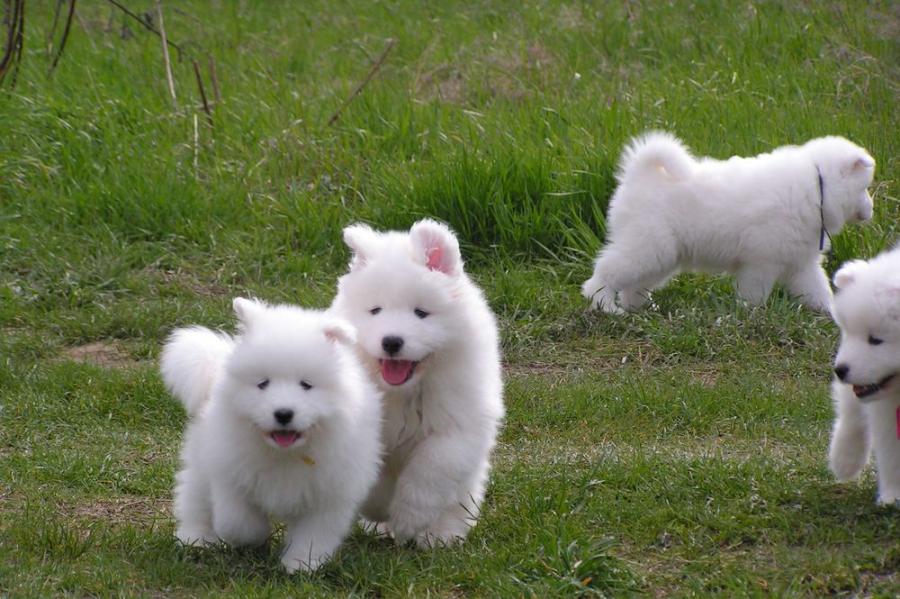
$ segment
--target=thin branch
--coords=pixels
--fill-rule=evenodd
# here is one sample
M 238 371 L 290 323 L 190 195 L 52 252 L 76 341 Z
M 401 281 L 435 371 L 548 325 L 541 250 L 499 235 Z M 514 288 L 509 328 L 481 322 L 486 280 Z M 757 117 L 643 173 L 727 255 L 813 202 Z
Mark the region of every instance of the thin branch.
M 52 73 L 60 59 L 68 38 L 75 13 L 76 0 L 70 0 L 69 10 L 59 47 L 50 66 L 50 72 Z
M 339 118 L 341 113 L 350 103 L 363 89 L 371 80 L 384 63 L 387 56 L 396 44 L 396 40 L 392 38 L 388 38 L 386 47 L 378 58 L 373 64 L 364 80 L 359 84 L 342 104 L 335 112 L 328 121 L 326 127 L 334 124 Z
M 215 61 L 212 55 L 208 55 L 208 63 L 210 75 L 211 83 L 213 90 L 214 97 L 217 104 L 221 103 L 221 96 L 218 81 Z
M 206 114 L 210 127 L 213 127 L 213 118 L 203 85 L 199 64 L 196 59 L 192 59 L 192 64 L 202 102 L 203 109 Z
M 116 0 L 106 0 L 111 4 L 119 9 L 134 20 L 141 24 L 144 28 L 152 32 L 162 38 L 162 33 L 139 16 L 131 11 Z M 183 54 L 187 52 L 179 45 L 170 40 L 166 40 L 166 44 L 174 48 L 179 52 L 179 61 Z
M 173 103 L 177 109 L 177 101 L 168 48 L 167 39 L 164 26 L 163 15 L 161 0 L 156 0 L 157 15 L 159 22 L 159 30 L 162 43 L 162 51 L 168 87 Z
M 58 23 L 62 5 L 65 0 L 57 0 L 56 7 L 55 6 L 54 16 L 51 28 L 47 36 L 47 51 L 48 57 L 52 51 L 53 41 Z
M 0 83 L 2 83 L 11 68 L 14 68 L 12 83 L 12 87 L 15 86 L 24 43 L 24 0 L 5 0 L 5 21 L 7 29 L 7 36 L 3 56 L 0 60 Z

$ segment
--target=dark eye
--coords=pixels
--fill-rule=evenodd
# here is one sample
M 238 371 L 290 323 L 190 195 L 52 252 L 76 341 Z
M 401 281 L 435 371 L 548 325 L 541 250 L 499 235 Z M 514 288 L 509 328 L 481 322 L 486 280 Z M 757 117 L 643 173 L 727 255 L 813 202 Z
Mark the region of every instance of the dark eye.
M 375 315 L 379 314 L 382 310 L 382 308 L 380 307 L 375 307 L 369 310 L 370 314 Z
M 268 379 L 264 379 L 257 383 L 257 387 L 261 390 L 265 390 L 268 386 L 270 382 L 270 380 Z
M 305 390 L 310 390 L 313 386 L 304 380 L 300 380 L 300 386 Z
M 414 311 L 415 314 L 418 318 L 423 319 L 427 317 L 430 313 L 420 309 L 416 308 Z
M 868 344 L 876 346 L 881 344 L 884 342 L 883 339 L 877 338 L 871 335 L 868 338 Z

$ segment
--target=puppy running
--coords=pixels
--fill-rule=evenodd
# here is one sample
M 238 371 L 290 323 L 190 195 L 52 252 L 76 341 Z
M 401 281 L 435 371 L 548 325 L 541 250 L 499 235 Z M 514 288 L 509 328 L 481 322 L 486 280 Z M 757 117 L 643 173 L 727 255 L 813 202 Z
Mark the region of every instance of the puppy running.
M 595 307 L 614 314 L 640 307 L 648 300 L 650 290 L 660 287 L 681 270 L 723 271 L 736 275 L 738 295 L 752 304 L 763 304 L 776 282 L 781 282 L 808 307 L 826 312 L 832 293 L 820 262 L 829 237 L 838 233 L 845 224 L 869 220 L 874 208 L 867 190 L 873 179 L 875 161 L 864 149 L 838 136 L 814 139 L 801 146 L 786 146 L 752 158 L 734 157 L 723 161 L 710 158 L 694 158 L 678 139 L 667 133 L 653 132 L 633 140 L 624 152 L 617 176 L 619 184 L 608 209 L 606 246 L 600 251 L 592 277 L 583 284 L 582 291 Z
M 185 436 L 174 501 L 178 537 L 184 544 L 226 542 L 235 545 L 262 545 L 271 534 L 270 516 L 286 522 L 283 564 L 288 572 L 314 570 L 328 560 L 347 534 L 378 473 L 382 450 L 380 440 L 380 394 L 367 378 L 352 349 L 356 332 L 345 322 L 321 312 L 239 298 L 233 301 L 242 332 L 236 338 L 201 327 L 176 329 L 162 350 L 161 369 L 166 386 L 184 405 L 190 417 Z
M 464 538 L 478 517 L 489 469 L 489 459 L 503 414 L 501 370 L 496 322 L 482 294 L 465 273 L 456 236 L 445 226 L 432 220 L 420 220 L 407 232 L 379 233 L 362 224 L 346 227 L 343 238 L 354 254 L 347 274 L 341 277 L 331 310 L 352 322 L 359 332 L 357 348 L 373 379 L 384 391 L 384 438 L 387 450 L 384 468 L 362 511 L 364 516 L 385 526 L 397 541 L 416 540 L 419 545 L 448 543 Z
M 854 479 L 865 465 L 873 445 L 878 475 L 878 504 L 900 504 L 900 246 L 867 262 L 858 260 L 847 263 L 836 273 L 834 280 L 837 290 L 834 300 L 833 315 L 841 330 L 841 341 L 835 363 L 836 379 L 831 387 L 836 413 L 830 448 L 830 467 L 839 480 Z

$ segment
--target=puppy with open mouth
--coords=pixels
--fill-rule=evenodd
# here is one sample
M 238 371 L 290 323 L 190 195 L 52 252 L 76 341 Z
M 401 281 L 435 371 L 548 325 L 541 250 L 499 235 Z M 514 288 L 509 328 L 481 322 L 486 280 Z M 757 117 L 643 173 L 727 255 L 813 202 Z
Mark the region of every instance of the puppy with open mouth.
M 160 368 L 167 387 L 184 405 L 190 417 L 181 454 L 182 467 L 177 476 L 174 505 L 178 538 L 185 544 L 204 544 L 222 541 L 238 546 L 263 544 L 272 532 L 270 517 L 287 523 L 282 563 L 288 572 L 313 570 L 327 561 L 349 531 L 361 504 L 374 483 L 381 463 L 381 393 L 371 384 L 354 352 L 355 331 L 350 324 L 323 312 L 238 298 L 233 303 L 242 330 L 236 338 L 198 326 L 175 330 L 163 349 Z
M 858 260 L 847 263 L 835 274 L 834 281 L 837 288 L 832 309 L 833 316 L 841 330 L 841 341 L 835 361 L 835 379 L 832 390 L 836 414 L 830 449 L 830 467 L 840 481 L 855 478 L 866 464 L 871 450 L 875 453 L 879 485 L 878 501 L 882 504 L 900 503 L 900 246 L 869 261 Z
M 415 540 L 418 544 L 449 543 L 464 538 L 477 519 L 489 471 L 489 459 L 503 414 L 501 369 L 496 322 L 482 294 L 465 273 L 457 239 L 447 226 L 431 220 L 420 220 L 407 232 L 377 232 L 362 224 L 346 227 L 343 238 L 353 253 L 348 273 L 341 277 L 331 310 L 352 323 L 358 330 L 357 350 L 375 383 L 384 391 L 384 437 L 387 454 L 379 480 L 363 507 L 363 516 L 384 526 L 398 541 Z

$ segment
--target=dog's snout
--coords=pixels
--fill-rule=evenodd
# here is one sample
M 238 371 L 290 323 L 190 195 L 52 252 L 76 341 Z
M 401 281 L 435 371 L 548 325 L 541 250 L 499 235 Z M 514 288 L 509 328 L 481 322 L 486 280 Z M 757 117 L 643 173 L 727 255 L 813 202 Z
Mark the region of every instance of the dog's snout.
M 290 409 L 279 409 L 274 412 L 274 417 L 277 422 L 282 425 L 286 425 L 290 423 L 294 415 L 294 411 Z
M 382 347 L 388 355 L 393 356 L 397 354 L 401 349 L 403 347 L 404 341 L 401 337 L 395 336 L 385 336 L 382 340 Z
M 841 381 L 845 380 L 849 372 L 849 367 L 845 364 L 839 364 L 834 368 L 834 372 Z

